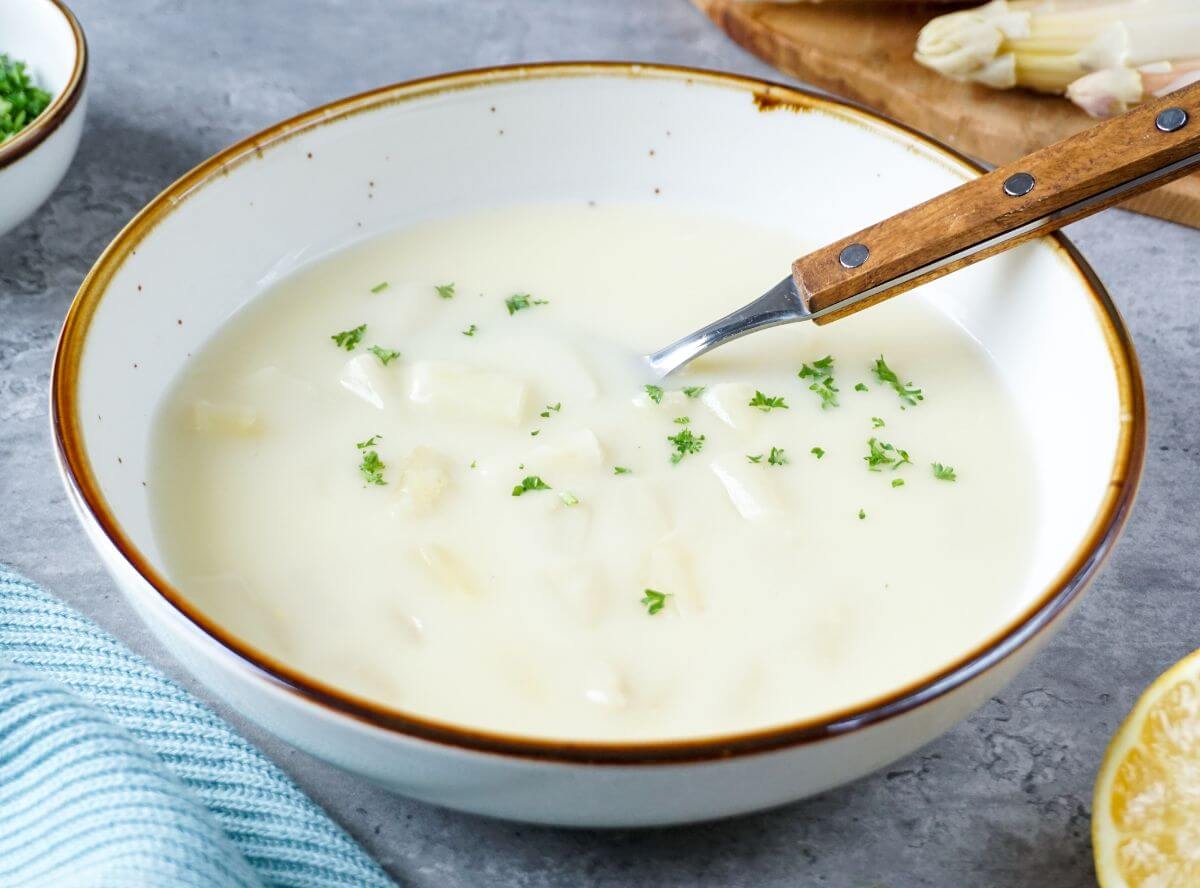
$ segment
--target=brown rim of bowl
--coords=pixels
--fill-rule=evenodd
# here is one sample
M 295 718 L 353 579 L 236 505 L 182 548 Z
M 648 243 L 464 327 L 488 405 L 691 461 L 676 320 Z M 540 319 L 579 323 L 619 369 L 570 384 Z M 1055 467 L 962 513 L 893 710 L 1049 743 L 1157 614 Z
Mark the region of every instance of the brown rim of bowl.
M 453 73 L 385 87 L 331 103 L 275 125 L 220 152 L 191 170 L 152 200 L 113 240 L 84 280 L 69 311 L 56 349 L 51 387 L 53 433 L 65 481 L 81 513 L 90 517 L 125 561 L 179 613 L 262 680 L 322 708 L 392 732 L 461 749 L 546 761 L 622 765 L 718 760 L 818 741 L 871 726 L 933 701 L 995 665 L 1051 624 L 1078 596 L 1110 550 L 1130 510 L 1140 476 L 1145 446 L 1145 412 L 1141 378 L 1132 344 L 1118 312 L 1098 278 L 1069 241 L 1058 232 L 1045 240 L 1055 245 L 1091 295 L 1108 344 L 1119 392 L 1120 428 L 1112 474 L 1098 513 L 1082 542 L 1051 585 L 1026 610 L 984 642 L 934 674 L 866 702 L 824 716 L 758 730 L 697 738 L 646 742 L 591 742 L 544 739 L 469 728 L 412 715 L 333 687 L 308 676 L 244 642 L 200 612 L 154 568 L 126 536 L 101 493 L 85 451 L 76 400 L 79 366 L 91 318 L 115 271 L 159 220 L 199 187 L 262 153 L 262 148 L 362 111 L 445 92 L 523 80 L 585 76 L 618 76 L 695 81 L 742 90 L 762 108 L 821 109 L 860 124 L 868 123 L 881 134 L 932 149 L 931 158 L 972 175 L 984 171 L 978 163 L 910 128 L 854 104 L 792 87 L 742 76 L 675 66 L 620 62 L 572 62 L 498 67 Z
M 75 45 L 75 57 L 71 75 L 66 85 L 58 94 L 47 108 L 14 137 L 0 146 L 0 170 L 12 165 L 31 152 L 58 129 L 74 109 L 81 98 L 86 80 L 88 57 L 86 38 L 78 21 L 69 8 L 60 0 L 48 0 L 66 19 L 72 31 Z

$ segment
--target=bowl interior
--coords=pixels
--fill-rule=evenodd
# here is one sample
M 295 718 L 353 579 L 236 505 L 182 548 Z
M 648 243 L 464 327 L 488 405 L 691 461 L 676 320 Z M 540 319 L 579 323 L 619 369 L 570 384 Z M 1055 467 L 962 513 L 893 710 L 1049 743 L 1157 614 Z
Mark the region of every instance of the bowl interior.
M 436 217 L 489 207 L 547 202 L 661 203 L 765 223 L 793 233 L 797 255 L 958 184 L 974 172 L 941 149 L 856 110 L 731 78 L 666 69 L 579 65 L 472 74 L 378 91 L 281 126 L 190 173 L 129 228 L 94 270 L 69 321 L 56 377 L 56 405 L 65 435 L 79 434 L 85 465 L 71 465 L 94 509 L 108 509 L 112 526 L 154 572 L 162 571 L 151 522 L 148 447 L 155 407 L 181 366 L 226 319 L 269 284 L 315 258 L 382 231 Z M 1013 620 L 1026 618 L 1095 541 L 1095 529 L 1111 519 L 1111 480 L 1127 470 L 1135 372 L 1119 344 L 1118 323 L 1060 243 L 1046 238 L 900 297 L 930 300 L 954 318 L 996 359 L 1032 436 L 1040 491 L 1040 534 L 1026 585 L 1014 595 Z M 0 0 L 0 34 L 13 7 L 15 0 Z M 758 294 L 730 293 L 730 309 Z
M 35 83 L 56 97 L 61 94 L 70 81 L 76 62 L 77 49 L 74 32 L 69 20 L 60 6 L 51 0 L 0 0 L 0 53 L 25 62 Z

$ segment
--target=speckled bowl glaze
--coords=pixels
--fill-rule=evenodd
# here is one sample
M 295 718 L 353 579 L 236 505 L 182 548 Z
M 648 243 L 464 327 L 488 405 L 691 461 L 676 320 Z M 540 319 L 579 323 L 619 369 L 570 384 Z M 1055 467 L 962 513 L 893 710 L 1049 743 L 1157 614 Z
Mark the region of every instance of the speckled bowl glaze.
M 642 65 L 577 63 L 466 72 L 382 89 L 312 111 L 235 145 L 190 172 L 153 201 L 112 243 L 84 282 L 62 330 L 52 384 L 54 434 L 65 483 L 87 533 L 121 588 L 162 641 L 219 697 L 296 746 L 412 797 L 488 815 L 554 824 L 620 826 L 688 822 L 765 808 L 825 790 L 882 766 L 928 742 L 998 691 L 1051 635 L 1107 554 L 1130 508 L 1142 462 L 1145 428 L 1142 392 L 1134 353 L 1119 316 L 1097 280 L 1063 237 L 1046 238 L 943 279 L 902 298 L 929 300 L 955 319 L 1003 365 L 1038 454 L 1042 511 L 1030 593 L 988 640 L 920 681 L 824 717 L 751 732 L 667 742 L 567 743 L 467 729 L 363 700 L 286 666 L 206 617 L 165 575 L 151 520 L 147 459 L 154 410 L 172 378 L 232 312 L 299 265 L 375 233 L 440 216 L 492 206 L 546 202 L 656 202 L 759 220 L 795 232 L 798 246 L 824 243 L 973 177 L 979 169 L 941 145 L 860 109 L 790 88 L 723 74 Z M 731 305 L 757 294 L 731 294 Z
M 52 193 L 65 174 L 77 150 L 86 111 L 87 48 L 83 32 L 73 14 L 58 0 L 0 0 L 0 52 L 26 63 L 36 83 L 53 95 L 53 101 L 39 116 L 14 137 L 0 144 L 0 237 L 35 211 Z

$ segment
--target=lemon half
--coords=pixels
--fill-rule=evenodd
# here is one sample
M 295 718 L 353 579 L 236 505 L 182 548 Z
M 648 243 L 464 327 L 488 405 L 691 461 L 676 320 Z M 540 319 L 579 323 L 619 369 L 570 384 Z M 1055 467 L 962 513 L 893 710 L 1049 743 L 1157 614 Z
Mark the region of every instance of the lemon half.
M 1200 651 L 1195 651 L 1165 672 L 1145 691 L 1108 746 L 1096 783 L 1092 819 L 1093 847 L 1098 880 L 1103 888 L 1187 888 L 1200 885 Z

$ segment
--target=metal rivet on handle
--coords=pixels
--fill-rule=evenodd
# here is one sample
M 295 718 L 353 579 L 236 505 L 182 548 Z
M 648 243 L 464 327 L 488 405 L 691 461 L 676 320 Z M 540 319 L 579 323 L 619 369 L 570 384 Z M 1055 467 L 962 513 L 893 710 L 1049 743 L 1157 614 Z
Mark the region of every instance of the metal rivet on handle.
M 839 255 L 839 262 L 844 268 L 851 269 L 857 268 L 863 265 L 869 256 L 869 249 L 866 245 L 859 243 L 853 243 L 844 248 Z
M 1035 185 L 1035 178 L 1029 172 L 1019 172 L 1006 179 L 1003 186 L 1004 193 L 1011 197 L 1025 196 L 1032 191 Z
M 1177 107 L 1172 107 L 1163 110 L 1157 115 L 1155 123 L 1158 130 L 1167 133 L 1174 132 L 1180 129 L 1188 123 L 1188 114 L 1183 108 Z

